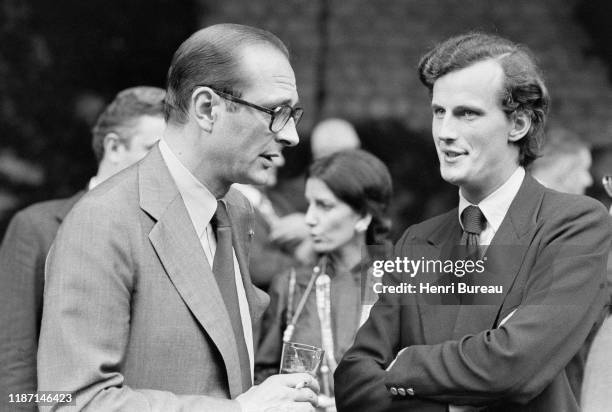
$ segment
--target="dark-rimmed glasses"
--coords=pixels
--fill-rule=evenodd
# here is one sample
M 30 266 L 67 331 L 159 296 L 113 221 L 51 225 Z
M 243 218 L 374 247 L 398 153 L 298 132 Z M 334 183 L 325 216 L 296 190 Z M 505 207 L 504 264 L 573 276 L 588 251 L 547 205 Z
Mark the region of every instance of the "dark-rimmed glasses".
M 303 114 L 304 110 L 300 107 L 293 108 L 287 104 L 283 104 L 271 109 L 251 103 L 228 93 L 226 93 L 209 86 L 201 86 L 204 87 L 208 87 L 221 97 L 228 100 L 251 107 L 258 110 L 267 113 L 272 117 L 269 126 L 269 130 L 274 133 L 280 132 L 286 125 L 290 118 L 293 118 L 295 124 L 297 125 Z

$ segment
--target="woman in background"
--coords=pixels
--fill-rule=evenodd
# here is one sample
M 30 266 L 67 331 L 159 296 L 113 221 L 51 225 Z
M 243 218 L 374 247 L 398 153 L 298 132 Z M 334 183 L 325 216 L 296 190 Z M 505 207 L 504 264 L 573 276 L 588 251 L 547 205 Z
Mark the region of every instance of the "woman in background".
M 320 159 L 311 165 L 306 184 L 305 195 L 309 205 L 305 219 L 318 260 L 317 266 L 300 268 L 276 277 L 269 291 L 271 302 L 262 322 L 262 334 L 256 357 L 256 380 L 260 381 L 272 373 L 278 373 L 283 341 L 298 342 L 323 348 L 325 352 L 319 374 L 321 387 L 320 410 L 334 411 L 333 392 L 333 373 L 341 357 L 352 344 L 358 329 L 367 318 L 370 309 L 376 298 L 371 285 L 371 263 L 375 254 L 385 256 L 391 245 L 387 238 L 390 227 L 387 211 L 392 192 L 391 178 L 387 167 L 375 156 L 362 150 L 351 150 L 336 153 Z

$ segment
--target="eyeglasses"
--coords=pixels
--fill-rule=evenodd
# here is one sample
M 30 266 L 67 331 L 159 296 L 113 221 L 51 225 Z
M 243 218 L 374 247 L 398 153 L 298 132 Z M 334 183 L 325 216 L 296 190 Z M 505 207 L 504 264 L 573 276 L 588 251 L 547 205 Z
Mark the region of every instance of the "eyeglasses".
M 292 118 L 297 126 L 304 112 L 304 110 L 300 107 L 293 108 L 289 105 L 283 104 L 271 109 L 254 104 L 227 93 L 218 90 L 209 86 L 202 86 L 204 87 L 208 87 L 220 96 L 228 100 L 245 105 L 266 113 L 272 117 L 269 126 L 269 130 L 274 133 L 280 132 L 286 125 L 290 118 Z

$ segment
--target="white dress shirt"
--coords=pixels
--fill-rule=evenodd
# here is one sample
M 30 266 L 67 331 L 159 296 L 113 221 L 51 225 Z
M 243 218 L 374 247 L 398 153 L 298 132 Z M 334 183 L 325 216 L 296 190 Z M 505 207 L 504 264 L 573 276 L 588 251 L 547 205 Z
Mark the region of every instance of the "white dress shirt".
M 89 180 L 87 189 L 90 190 L 91 190 L 98 185 L 103 182 L 99 180 L 97 176 L 94 176 Z
M 185 205 L 208 262 L 212 271 L 212 263 L 216 248 L 216 242 L 215 235 L 210 222 L 217 208 L 217 200 L 211 192 L 201 183 L 193 175 L 178 159 L 164 140 L 162 139 L 159 144 L 161 154 L 177 187 Z M 233 251 L 234 270 L 241 318 L 250 364 L 252 378 L 254 374 L 254 352 L 252 323 L 245 291 L 235 250 Z M 226 308 L 231 311 L 235 308 Z
M 486 219 L 486 226 L 480 235 L 479 242 L 480 245 L 489 245 L 500 226 L 512 202 L 519 190 L 525 176 L 525 169 L 522 167 L 518 167 L 515 171 L 505 183 L 475 206 L 479 207 Z M 459 189 L 459 204 L 458 211 L 459 221 L 461 225 L 461 214 L 471 203 L 466 200 Z

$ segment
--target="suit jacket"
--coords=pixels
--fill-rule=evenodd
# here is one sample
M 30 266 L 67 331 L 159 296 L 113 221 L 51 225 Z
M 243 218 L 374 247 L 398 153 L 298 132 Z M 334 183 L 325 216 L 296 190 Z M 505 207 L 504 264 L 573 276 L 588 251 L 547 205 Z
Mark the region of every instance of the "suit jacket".
M 8 393 L 34 393 L 37 387 L 36 366 L 36 358 L 42 310 L 45 259 L 61 223 L 68 212 L 84 193 L 82 191 L 69 198 L 41 202 L 30 206 L 19 212 L 12 218 L 0 249 L 0 332 L 0 399 L 1 410 L 13 409 L 37 411 L 35 403 L 23 404 L 8 404 Z
M 241 365 L 228 311 L 239 309 L 226 307 L 180 194 L 156 146 L 140 163 L 125 170 L 89 192 L 69 214 L 58 234 L 47 263 L 45 297 L 39 352 L 39 390 L 74 391 L 78 409 L 113 411 L 221 411 L 240 410 L 237 402 L 228 402 L 249 388 L 242 387 L 240 370 L 250 365 Z M 268 297 L 251 284 L 247 265 L 252 211 L 249 201 L 231 189 L 226 196 L 232 228 L 233 245 L 242 275 L 252 321 L 256 322 L 268 304 Z
M 610 225 L 603 205 L 586 197 L 563 194 L 546 189 L 527 174 L 521 187 L 486 253 L 487 261 L 484 276 L 471 281 L 503 286 L 503 294 L 476 295 L 469 304 L 462 304 L 454 294 L 383 294 L 373 309 L 369 319 L 358 333 L 355 344 L 345 355 L 335 374 L 338 411 L 445 411 L 448 404 L 477 406 L 492 411 L 578 411 L 577 398 L 569 383 L 566 368 L 605 313 L 606 294 L 605 279 L 606 260 L 610 244 Z M 396 245 L 396 255 L 413 259 L 447 259 L 459 241 L 461 231 L 456 208 L 448 213 L 409 228 Z M 428 282 L 427 274 L 419 274 L 413 282 Z M 387 282 L 406 281 L 396 273 Z

